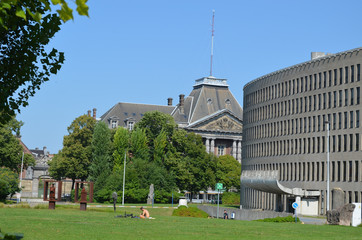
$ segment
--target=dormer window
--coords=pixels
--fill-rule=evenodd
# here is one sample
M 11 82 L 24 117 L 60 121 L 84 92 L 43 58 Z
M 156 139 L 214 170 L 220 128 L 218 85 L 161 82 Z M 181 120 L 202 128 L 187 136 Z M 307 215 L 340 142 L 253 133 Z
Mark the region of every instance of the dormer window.
M 118 122 L 117 120 L 111 120 L 111 127 L 112 129 L 117 128 Z
M 128 130 L 131 130 L 129 131 L 133 130 L 134 126 L 134 122 L 133 121 L 129 121 L 127 125 Z

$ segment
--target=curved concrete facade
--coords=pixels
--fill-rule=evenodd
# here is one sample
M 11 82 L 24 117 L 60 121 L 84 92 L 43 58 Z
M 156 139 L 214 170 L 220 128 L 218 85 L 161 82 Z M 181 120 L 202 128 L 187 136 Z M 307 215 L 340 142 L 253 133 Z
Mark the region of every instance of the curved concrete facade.
M 361 119 L 362 105 L 360 96 L 362 84 L 361 78 L 362 48 L 352 50 L 331 55 L 327 55 L 299 64 L 265 75 L 248 83 L 244 88 L 242 170 L 278 171 L 278 180 L 285 186 L 291 188 L 300 188 L 309 191 L 320 191 L 320 196 L 300 201 L 311 201 L 316 206 L 313 212 L 317 214 L 325 214 L 326 209 L 327 169 L 327 158 L 328 146 L 327 129 L 330 129 L 329 145 L 330 149 L 330 207 L 332 207 L 332 189 L 341 188 L 345 194 L 345 203 L 361 202 L 362 196 L 362 174 Z M 271 191 L 262 192 L 249 187 L 242 187 L 241 199 L 243 207 L 271 210 L 278 210 L 281 203 L 283 211 L 292 211 L 290 204 L 296 200 L 296 195 L 284 195 L 278 196 Z

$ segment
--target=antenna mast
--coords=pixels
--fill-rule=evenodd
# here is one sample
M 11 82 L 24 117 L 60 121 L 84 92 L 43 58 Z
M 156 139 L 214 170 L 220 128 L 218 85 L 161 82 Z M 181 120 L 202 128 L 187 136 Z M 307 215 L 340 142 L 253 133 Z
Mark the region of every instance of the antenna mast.
M 214 20 L 215 10 L 213 10 L 212 23 L 212 32 L 211 30 L 212 35 L 211 42 L 211 52 L 210 67 L 210 76 L 212 76 L 213 59 L 213 49 L 214 33 Z

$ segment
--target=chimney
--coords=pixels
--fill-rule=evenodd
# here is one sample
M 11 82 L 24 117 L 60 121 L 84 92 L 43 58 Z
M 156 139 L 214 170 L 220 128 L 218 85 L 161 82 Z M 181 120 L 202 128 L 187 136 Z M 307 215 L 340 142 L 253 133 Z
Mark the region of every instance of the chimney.
M 172 104 L 173 98 L 169 98 L 167 99 L 168 101 L 168 106 L 172 106 Z
M 180 113 L 183 114 L 184 114 L 184 97 L 185 95 L 184 94 L 180 94 L 179 97 L 179 105 Z
M 90 118 L 91 114 L 91 110 L 88 110 L 88 115 Z
M 93 108 L 93 117 L 96 121 L 96 113 L 97 109 L 95 108 Z
M 47 148 L 45 145 L 43 148 L 43 151 L 44 155 L 48 155 Z

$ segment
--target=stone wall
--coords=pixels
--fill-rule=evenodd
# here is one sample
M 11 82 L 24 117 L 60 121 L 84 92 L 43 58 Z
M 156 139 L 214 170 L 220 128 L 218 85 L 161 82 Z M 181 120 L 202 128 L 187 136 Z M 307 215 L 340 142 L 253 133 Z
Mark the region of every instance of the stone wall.
M 219 218 L 222 218 L 224 210 L 226 210 L 229 216 L 230 219 L 231 217 L 231 213 L 234 212 L 235 214 L 235 219 L 238 220 L 248 220 L 248 221 L 267 218 L 284 217 L 288 216 L 292 216 L 292 213 L 281 212 L 267 211 L 248 209 L 240 209 L 228 208 L 220 207 L 219 210 Z M 204 211 L 210 215 L 208 216 L 216 217 L 217 215 L 217 207 L 215 206 L 201 205 L 196 206 L 201 210 Z

